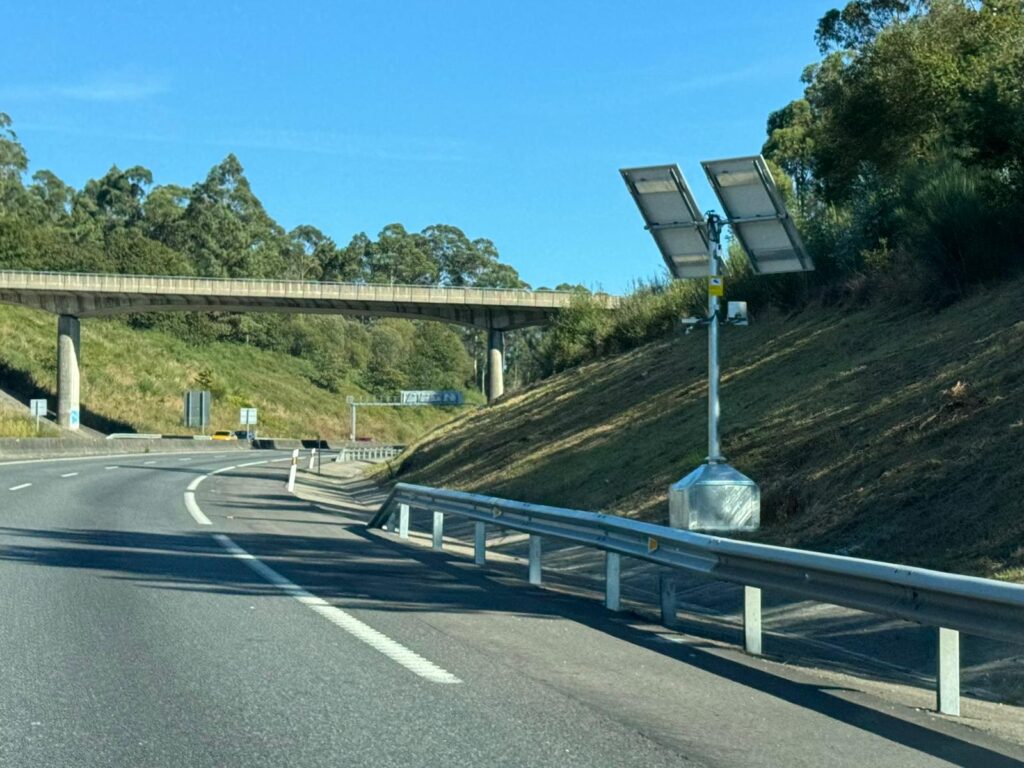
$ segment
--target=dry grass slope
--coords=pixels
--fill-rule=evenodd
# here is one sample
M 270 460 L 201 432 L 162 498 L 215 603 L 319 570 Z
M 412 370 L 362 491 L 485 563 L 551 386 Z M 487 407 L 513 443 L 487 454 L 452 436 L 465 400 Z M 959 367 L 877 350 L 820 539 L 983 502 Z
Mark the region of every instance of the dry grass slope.
M 910 314 L 885 307 L 851 310 L 817 307 L 790 318 L 775 318 L 723 332 L 723 448 L 731 463 L 761 482 L 763 491 L 763 541 L 1014 579 L 1024 577 L 1024 392 L 1024 280 L 966 300 L 942 312 Z M 467 415 L 425 437 L 396 470 L 402 480 L 663 521 L 667 520 L 666 488 L 705 456 L 706 336 L 694 332 L 555 376 L 486 410 Z

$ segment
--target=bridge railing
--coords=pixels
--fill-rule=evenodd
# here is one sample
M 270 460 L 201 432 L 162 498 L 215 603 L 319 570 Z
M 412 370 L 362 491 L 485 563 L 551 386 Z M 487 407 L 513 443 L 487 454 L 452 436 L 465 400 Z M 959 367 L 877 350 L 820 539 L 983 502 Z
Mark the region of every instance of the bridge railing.
M 170 295 L 209 295 L 233 297 L 361 300 L 379 302 L 435 303 L 498 306 L 504 305 L 542 308 L 560 308 L 568 305 L 573 293 L 562 291 L 390 284 L 352 283 L 239 278 L 130 275 L 122 274 L 45 272 L 16 270 L 0 270 L 0 288 L 27 290 Z M 617 306 L 618 298 L 604 294 L 594 294 L 598 301 L 610 308 Z
M 677 608 L 673 571 L 685 571 L 744 585 L 744 646 L 753 655 L 761 652 L 761 589 L 769 589 L 802 599 L 828 603 L 938 628 L 937 708 L 945 714 L 959 714 L 959 632 L 1010 642 L 1024 642 L 1024 586 L 900 565 L 733 540 L 680 530 L 602 513 L 545 506 L 456 491 L 398 483 L 368 525 L 398 530 L 400 537 L 407 538 L 411 508 L 433 512 L 433 548 L 441 549 L 445 514 L 458 515 L 475 521 L 475 562 L 483 565 L 486 555 L 486 529 L 488 525 L 529 534 L 529 582 L 541 583 L 541 541 L 545 537 L 606 551 L 605 604 L 614 611 L 620 609 L 620 557 L 625 556 L 658 564 L 670 570 L 661 579 L 660 596 L 663 623 L 675 624 Z

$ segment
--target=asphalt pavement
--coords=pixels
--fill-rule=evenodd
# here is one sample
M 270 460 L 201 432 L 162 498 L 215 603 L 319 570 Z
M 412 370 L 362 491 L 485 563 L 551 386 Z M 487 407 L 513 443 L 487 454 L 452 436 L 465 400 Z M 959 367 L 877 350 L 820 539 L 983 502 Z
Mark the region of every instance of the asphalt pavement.
M 708 641 L 638 625 L 636 618 L 609 614 L 595 601 L 531 587 L 501 571 L 476 568 L 463 557 L 411 547 L 365 529 L 365 516 L 321 510 L 285 492 L 281 453 L 109 457 L 0 465 L 0 766 L 492 766 L 1021 766 L 1024 750 L 948 719 L 880 704 L 859 692 L 837 689 Z

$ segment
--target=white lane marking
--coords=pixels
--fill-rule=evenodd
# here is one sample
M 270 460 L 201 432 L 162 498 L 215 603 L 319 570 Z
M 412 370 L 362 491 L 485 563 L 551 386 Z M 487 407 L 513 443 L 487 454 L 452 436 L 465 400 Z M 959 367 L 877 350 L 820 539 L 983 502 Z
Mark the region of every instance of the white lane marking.
M 239 467 L 245 467 L 259 465 L 269 463 L 269 460 L 262 460 L 260 461 L 256 461 L 244 463 L 237 465 Z
M 241 560 L 251 569 L 286 594 L 294 598 L 350 634 L 414 673 L 432 682 L 447 684 L 457 684 L 462 682 L 459 678 L 339 608 L 298 586 L 237 545 L 226 535 L 214 533 L 214 538 L 233 556 Z
M 187 491 L 184 495 L 184 500 L 187 510 L 196 522 L 201 525 L 212 525 L 212 522 L 207 518 L 198 505 L 195 500 L 195 495 L 193 491 Z
M 117 465 L 111 465 L 109 466 L 105 466 L 104 469 L 107 470 L 111 470 L 119 468 Z
M 192 458 L 188 457 L 184 457 L 186 458 L 179 458 L 178 460 L 181 462 L 187 462 L 192 461 Z
M 8 488 L 9 491 L 17 491 L 31 486 L 33 483 L 24 483 L 19 485 Z
M 55 457 L 39 459 L 26 459 L 0 462 L 0 467 L 27 464 L 58 462 L 74 462 L 95 461 L 112 458 L 138 458 L 139 453 L 131 454 L 121 453 L 119 454 L 103 454 L 83 456 L 77 456 Z M 199 451 L 192 454 L 206 457 L 213 456 L 222 456 L 236 451 Z M 182 452 L 152 452 L 147 455 L 156 456 L 166 456 L 177 455 Z
M 71 472 L 69 473 L 61 474 L 61 478 L 66 478 L 78 476 L 80 474 L 77 472 Z
M 152 461 L 147 461 L 143 462 L 145 466 L 146 465 L 151 465 L 156 464 L 156 461 L 154 460 Z

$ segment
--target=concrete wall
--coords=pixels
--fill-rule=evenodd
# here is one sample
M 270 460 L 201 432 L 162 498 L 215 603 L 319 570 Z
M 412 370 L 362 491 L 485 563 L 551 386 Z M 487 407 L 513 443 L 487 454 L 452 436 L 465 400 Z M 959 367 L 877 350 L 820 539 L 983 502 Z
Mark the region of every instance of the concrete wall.
M 44 458 L 178 452 L 208 452 L 250 450 L 249 445 L 243 441 L 211 441 L 148 439 L 130 439 L 90 440 L 79 438 L 2 438 L 0 442 L 0 460 L 10 460 Z

